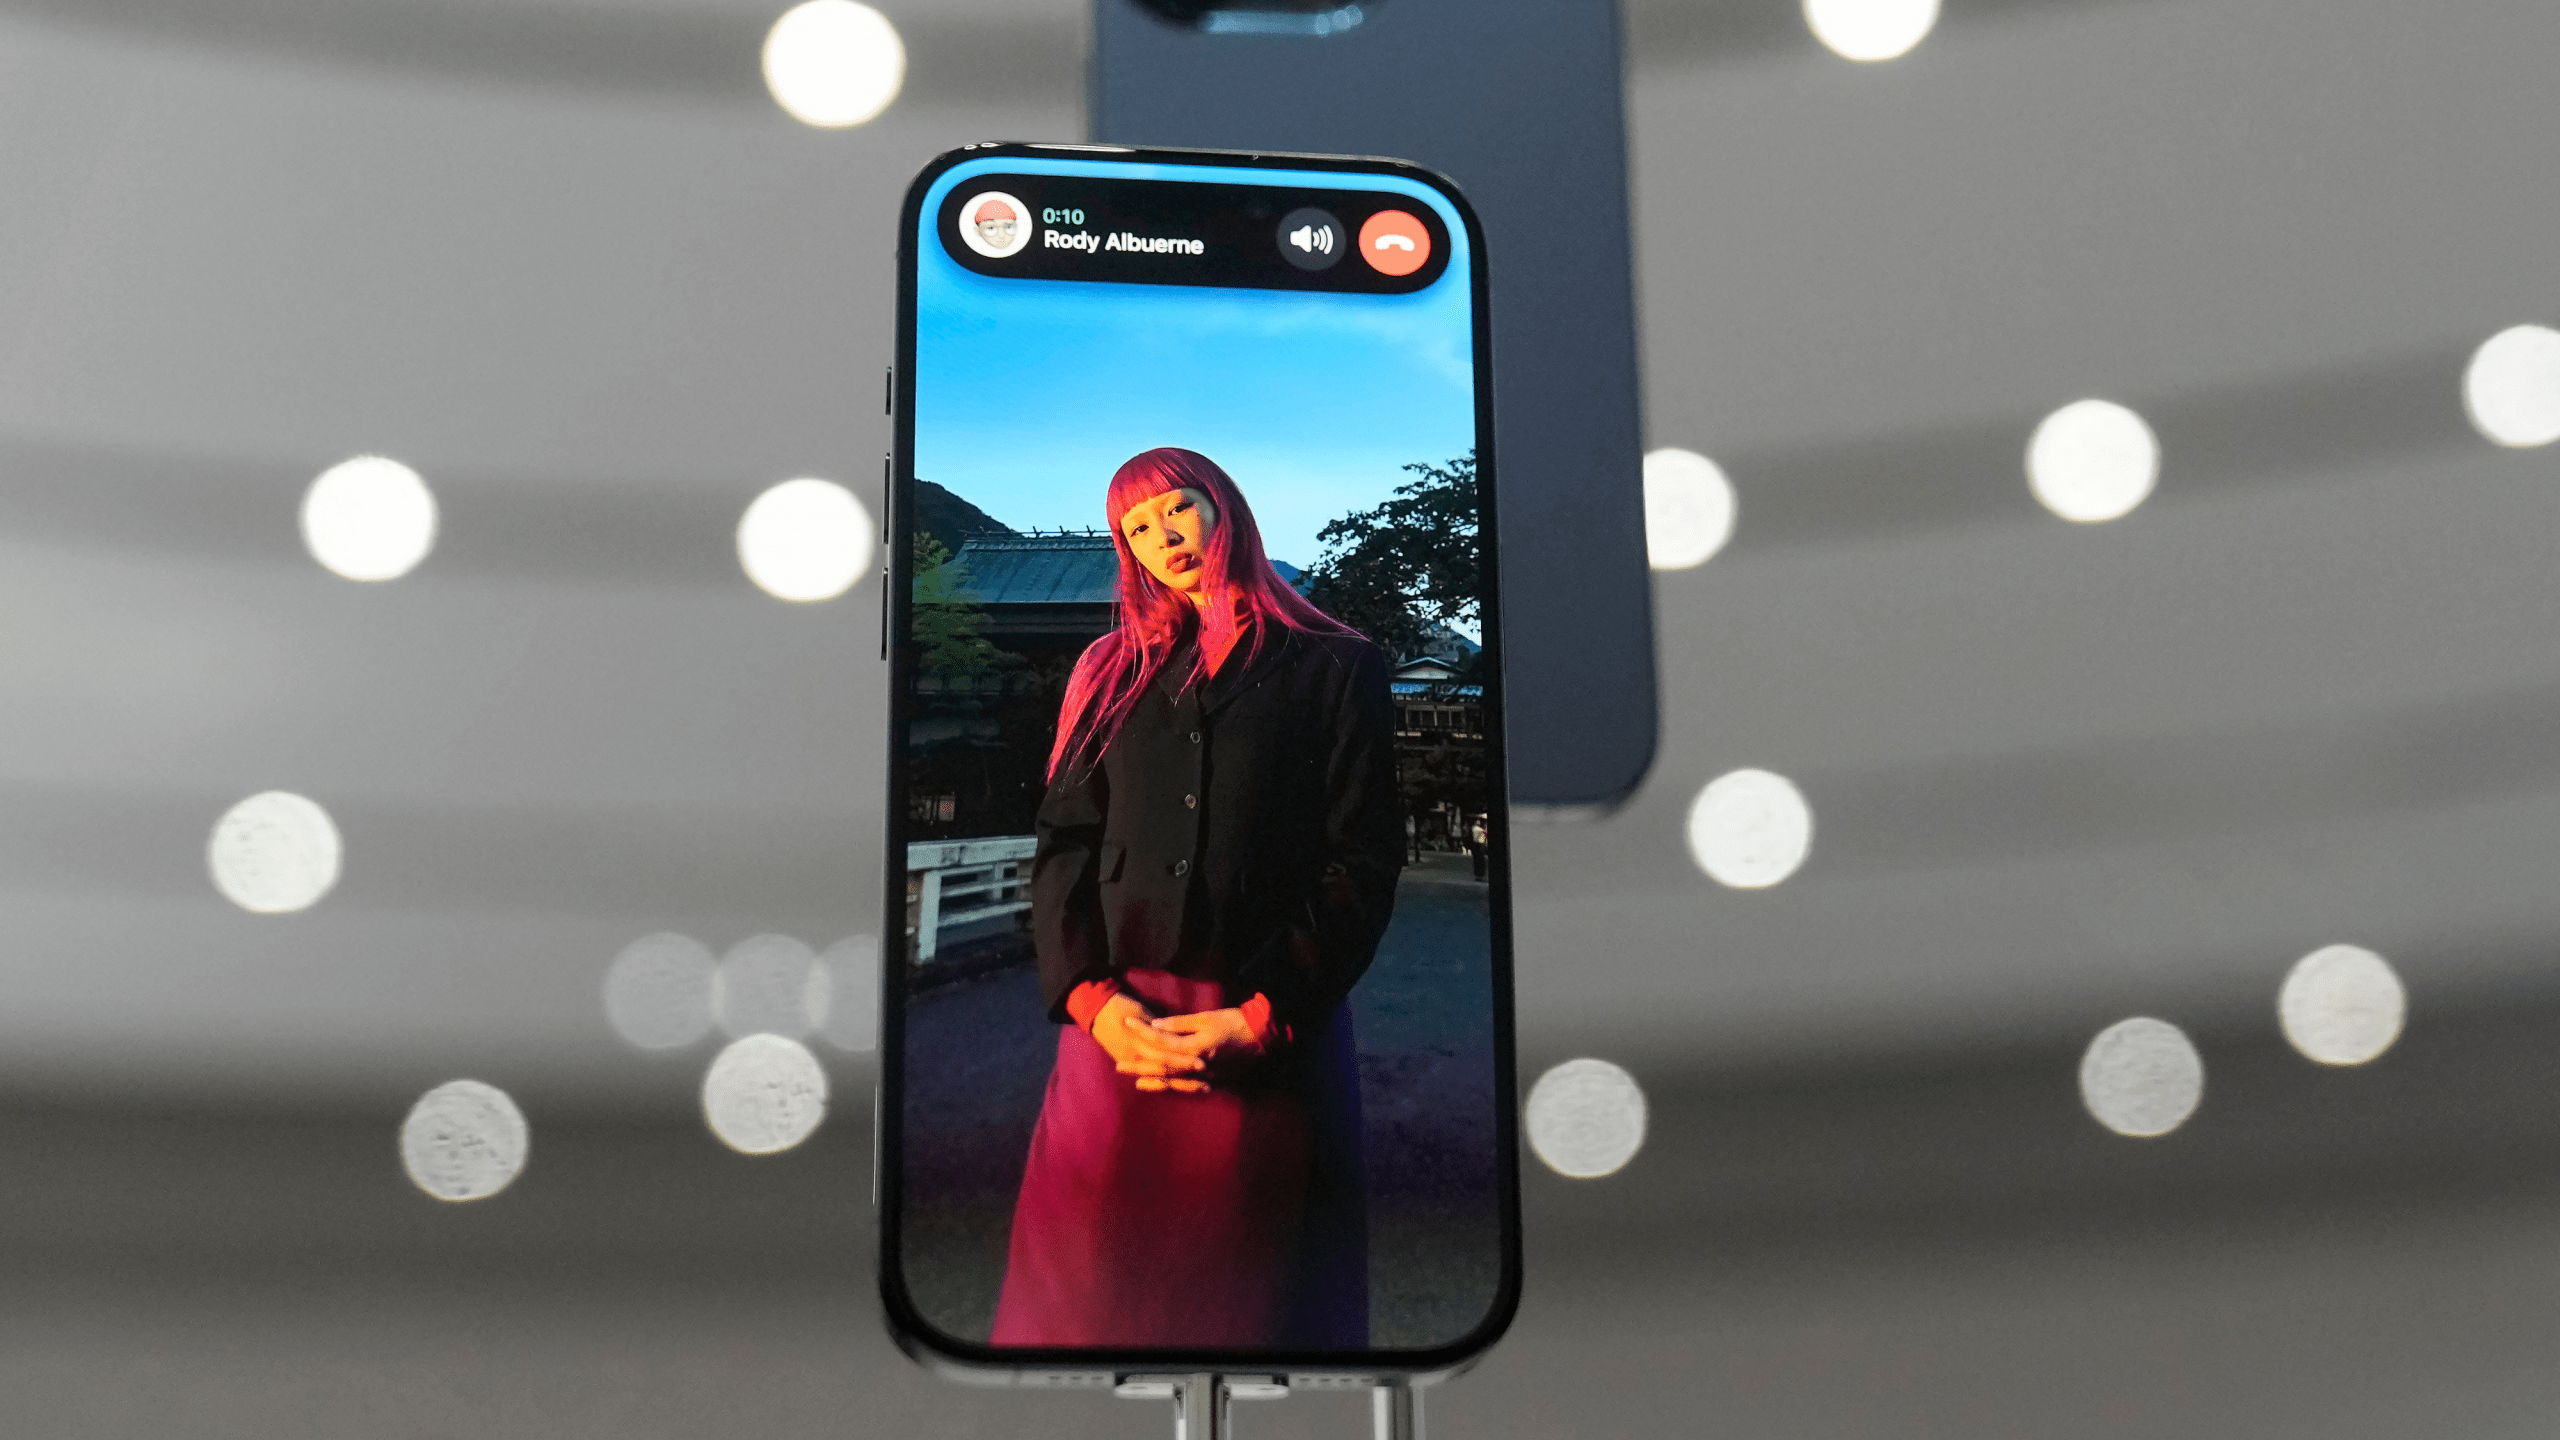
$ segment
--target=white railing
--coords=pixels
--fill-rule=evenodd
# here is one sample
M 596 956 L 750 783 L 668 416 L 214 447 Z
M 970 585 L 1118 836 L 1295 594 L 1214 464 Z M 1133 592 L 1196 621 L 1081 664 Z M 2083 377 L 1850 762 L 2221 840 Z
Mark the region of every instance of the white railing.
M 912 842 L 908 848 L 909 935 L 915 960 L 920 964 L 935 959 L 942 930 L 1000 916 L 1016 915 L 1028 910 L 1029 865 L 1037 844 L 1034 836 L 1012 836 L 969 840 Z

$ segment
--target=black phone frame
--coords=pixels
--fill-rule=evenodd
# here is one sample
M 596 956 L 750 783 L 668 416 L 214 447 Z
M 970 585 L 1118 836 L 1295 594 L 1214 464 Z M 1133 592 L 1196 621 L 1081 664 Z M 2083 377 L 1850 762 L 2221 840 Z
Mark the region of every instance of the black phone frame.
M 877 1286 L 893 1341 L 911 1358 L 963 1381 L 1095 1389 L 1138 1374 L 1203 1373 L 1381 1380 L 1442 1377 L 1468 1367 L 1503 1336 L 1516 1313 L 1523 1285 L 1510 863 L 1509 783 L 1505 734 L 1489 264 L 1478 215 L 1452 181 L 1419 166 L 1384 158 L 1006 142 L 968 145 L 936 157 L 913 180 L 899 210 L 896 354 L 888 385 L 894 440 L 887 462 L 889 507 L 881 522 L 890 715 L 884 815 L 882 988 L 874 1137 Z M 996 1347 L 944 1335 L 923 1319 L 905 1293 L 900 1265 L 902 1227 L 904 1022 L 908 975 L 903 937 L 888 922 L 905 911 L 905 841 L 900 833 L 908 808 L 906 733 L 913 671 L 914 384 L 920 227 L 924 197 L 943 173 L 972 161 L 1015 158 L 1392 176 L 1426 186 L 1452 205 L 1469 239 L 1480 522 L 1486 743 L 1488 747 L 1488 900 L 1496 1115 L 1494 1134 L 1502 1270 L 1491 1307 L 1475 1329 L 1444 1347 L 1358 1351 Z

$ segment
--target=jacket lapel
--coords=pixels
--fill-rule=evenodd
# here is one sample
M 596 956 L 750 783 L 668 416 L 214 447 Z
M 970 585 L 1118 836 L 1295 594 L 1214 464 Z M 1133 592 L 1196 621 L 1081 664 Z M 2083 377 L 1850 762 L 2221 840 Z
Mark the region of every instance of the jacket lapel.
M 1183 691 L 1197 663 L 1198 650 L 1196 644 L 1187 642 L 1177 646 L 1155 675 L 1153 683 L 1168 702 L 1178 705 Z
M 1302 640 L 1298 631 L 1285 626 L 1273 626 L 1261 648 L 1248 665 L 1241 662 L 1240 656 L 1252 646 L 1255 637 L 1251 632 L 1238 638 L 1236 655 L 1231 655 L 1229 664 L 1211 679 L 1202 698 L 1204 715 L 1213 714 L 1238 697 L 1253 689 L 1275 670 L 1283 665 Z

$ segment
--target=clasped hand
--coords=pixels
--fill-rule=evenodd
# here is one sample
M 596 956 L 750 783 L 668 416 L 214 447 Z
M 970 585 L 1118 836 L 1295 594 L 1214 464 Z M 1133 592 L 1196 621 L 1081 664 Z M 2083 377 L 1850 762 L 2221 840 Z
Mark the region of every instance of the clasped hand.
M 1261 1047 L 1241 1009 L 1230 1008 L 1164 1017 L 1154 1016 L 1141 1001 L 1124 992 L 1112 997 L 1096 1016 L 1090 1034 L 1114 1060 L 1117 1072 L 1134 1077 L 1137 1090 L 1199 1093 L 1209 1089 L 1211 1068 L 1260 1056 Z

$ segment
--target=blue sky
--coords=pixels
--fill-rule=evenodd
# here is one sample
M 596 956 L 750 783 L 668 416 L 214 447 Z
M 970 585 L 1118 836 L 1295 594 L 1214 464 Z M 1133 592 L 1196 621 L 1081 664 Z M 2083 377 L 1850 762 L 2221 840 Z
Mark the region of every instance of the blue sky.
M 1252 505 L 1272 558 L 1307 567 L 1318 558 L 1317 532 L 1328 520 L 1376 503 L 1409 477 L 1402 465 L 1460 456 L 1475 444 L 1468 295 L 1463 264 L 1453 264 L 1430 289 L 1403 297 L 1015 280 L 979 276 L 954 264 L 929 237 L 919 237 L 916 475 L 947 487 L 1009 526 L 1101 526 L 1107 479 L 1133 453 L 1173 444 L 1203 452 L 1230 472 Z M 921 212 L 929 225 L 941 192 L 976 166 L 945 176 Z M 1454 239 L 1463 248 L 1463 231 L 1443 206 Z M 1016 159 L 1002 166 L 1017 173 L 1035 166 Z

